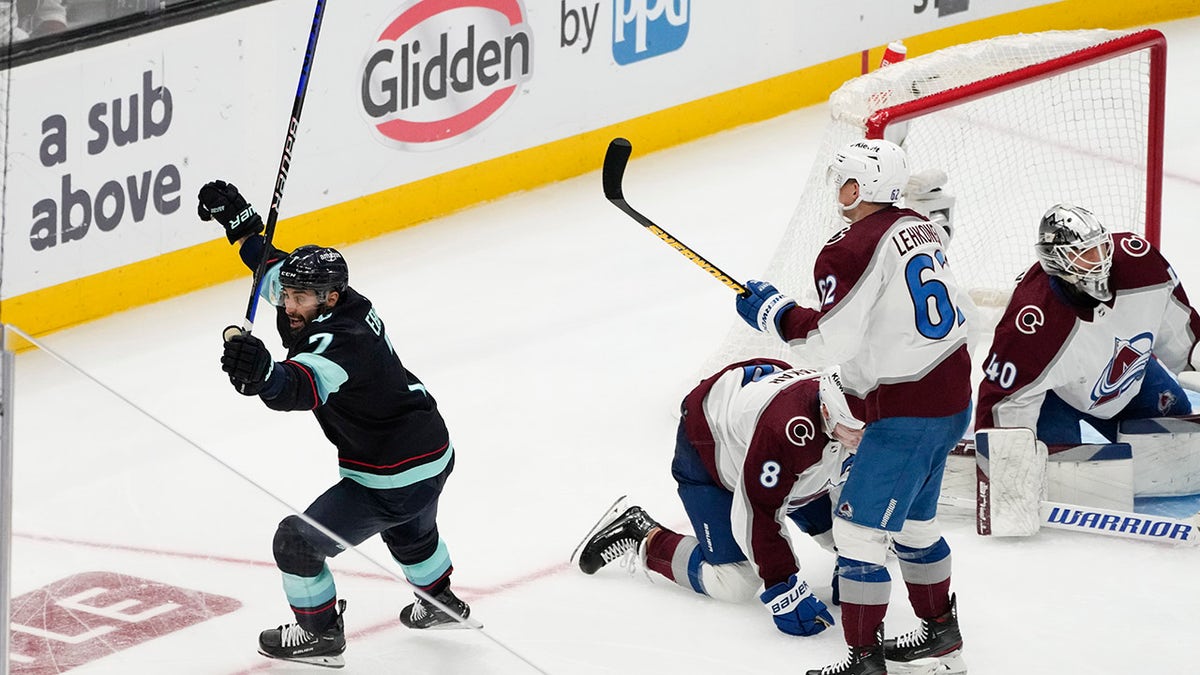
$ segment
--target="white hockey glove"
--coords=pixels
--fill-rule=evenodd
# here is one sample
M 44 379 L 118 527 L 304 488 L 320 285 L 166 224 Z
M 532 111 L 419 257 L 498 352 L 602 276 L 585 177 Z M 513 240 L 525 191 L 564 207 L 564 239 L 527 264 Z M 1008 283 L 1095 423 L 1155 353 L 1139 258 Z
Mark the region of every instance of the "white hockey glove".
M 943 189 L 948 179 L 945 172 L 939 169 L 926 169 L 911 176 L 905 188 L 906 206 L 923 215 L 931 221 L 941 226 L 945 234 L 944 244 L 948 246 L 953 230 L 952 212 L 957 198 Z

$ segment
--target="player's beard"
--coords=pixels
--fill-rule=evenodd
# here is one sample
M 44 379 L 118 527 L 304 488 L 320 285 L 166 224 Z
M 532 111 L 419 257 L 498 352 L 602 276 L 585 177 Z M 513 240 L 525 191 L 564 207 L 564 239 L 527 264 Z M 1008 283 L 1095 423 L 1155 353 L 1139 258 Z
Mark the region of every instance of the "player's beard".
M 298 313 L 294 316 L 291 314 L 286 314 L 288 321 L 288 329 L 289 337 L 293 343 L 297 337 L 307 329 L 311 323 L 313 319 L 329 311 L 328 301 L 318 304 L 311 317 Z

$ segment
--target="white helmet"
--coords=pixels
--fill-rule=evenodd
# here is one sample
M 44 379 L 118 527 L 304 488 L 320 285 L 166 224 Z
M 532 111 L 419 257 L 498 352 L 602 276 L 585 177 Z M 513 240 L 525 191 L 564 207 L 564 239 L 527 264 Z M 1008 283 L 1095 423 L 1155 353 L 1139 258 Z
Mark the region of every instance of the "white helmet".
M 833 368 L 820 373 L 819 394 L 824 430 L 827 436 L 833 437 L 834 428 L 839 424 L 853 430 L 860 430 L 866 425 L 862 421 L 856 418 L 850 410 L 844 394 L 844 390 L 838 371 Z
M 1040 264 L 1046 273 L 1060 278 L 1097 300 L 1106 301 L 1112 298 L 1109 280 L 1112 264 L 1113 243 L 1111 235 L 1102 223 L 1089 210 L 1067 203 L 1061 203 L 1052 207 L 1043 216 L 1040 222 L 1035 247 Z M 1093 258 L 1084 256 L 1091 250 Z
M 886 140 L 866 139 L 851 143 L 835 154 L 827 172 L 835 189 L 840 189 L 849 179 L 854 179 L 859 187 L 859 197 L 852 205 L 840 207 L 845 211 L 855 208 L 863 201 L 890 204 L 899 200 L 909 177 L 909 169 L 905 151 L 896 144 Z

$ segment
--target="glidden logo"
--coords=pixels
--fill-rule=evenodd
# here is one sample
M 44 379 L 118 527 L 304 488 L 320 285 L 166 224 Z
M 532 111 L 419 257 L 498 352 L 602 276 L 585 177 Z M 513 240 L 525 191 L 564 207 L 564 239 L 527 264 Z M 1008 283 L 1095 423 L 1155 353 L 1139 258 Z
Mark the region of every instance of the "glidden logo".
M 532 68 L 532 32 L 526 23 L 525 12 L 519 0 L 420 0 L 408 6 L 386 24 L 363 63 L 360 93 L 363 110 L 383 142 L 411 149 L 435 149 L 461 140 L 479 131 L 514 95 L 519 84 L 530 79 Z

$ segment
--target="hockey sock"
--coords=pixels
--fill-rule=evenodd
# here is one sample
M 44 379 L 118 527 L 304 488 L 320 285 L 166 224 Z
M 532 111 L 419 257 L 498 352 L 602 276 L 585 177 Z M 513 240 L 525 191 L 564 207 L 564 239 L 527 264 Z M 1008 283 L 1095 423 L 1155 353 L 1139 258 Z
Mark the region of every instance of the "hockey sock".
M 661 527 L 649 541 L 646 547 L 646 567 L 687 589 L 704 594 L 704 590 L 699 577 L 699 565 L 701 559 L 698 540 L 694 537 L 682 535 Z
M 917 617 L 924 619 L 931 619 L 945 614 L 950 608 L 949 592 L 951 567 L 951 553 L 948 545 L 942 537 L 932 545 L 919 549 L 908 547 L 896 542 L 895 550 L 900 563 L 900 570 L 906 584 L 910 602 Z
M 840 557 L 837 561 L 843 630 L 847 644 L 853 647 L 875 644 L 876 639 L 876 629 L 885 617 L 891 592 L 891 579 L 887 568 L 882 565 Z
M 310 632 L 321 632 L 332 623 L 336 615 L 336 589 L 333 577 L 324 565 L 321 571 L 316 577 L 303 577 L 282 572 L 284 590 L 289 603 L 299 625 Z

